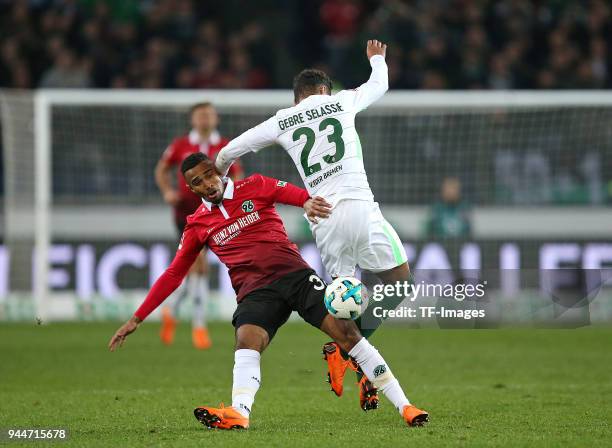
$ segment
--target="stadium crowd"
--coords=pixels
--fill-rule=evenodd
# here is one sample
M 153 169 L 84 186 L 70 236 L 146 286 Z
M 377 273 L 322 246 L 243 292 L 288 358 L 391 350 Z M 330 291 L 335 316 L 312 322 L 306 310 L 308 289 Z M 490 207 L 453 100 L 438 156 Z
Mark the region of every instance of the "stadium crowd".
M 0 87 L 197 88 L 288 88 L 294 73 L 305 66 L 315 66 L 329 70 L 340 85 L 355 85 L 368 76 L 369 68 L 362 51 L 366 38 L 375 37 L 390 43 L 388 58 L 391 88 L 420 89 L 523 89 L 610 88 L 612 83 L 609 64 L 612 35 L 611 5 L 603 0 L 286 0 L 240 1 L 236 0 L 0 0 Z

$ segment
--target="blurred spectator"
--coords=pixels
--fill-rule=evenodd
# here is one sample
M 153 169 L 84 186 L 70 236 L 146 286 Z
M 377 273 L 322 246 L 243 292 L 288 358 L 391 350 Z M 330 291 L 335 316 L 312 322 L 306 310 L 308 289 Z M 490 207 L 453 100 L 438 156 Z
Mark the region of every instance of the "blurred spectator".
M 27 68 L 25 59 L 21 55 L 17 40 L 9 38 L 4 41 L 0 47 L 0 85 L 10 85 L 19 88 L 27 88 L 31 87 L 31 79 Z
M 502 54 L 498 54 L 492 57 L 489 73 L 488 87 L 492 89 L 502 90 L 505 89 L 512 89 L 514 86 L 514 80 L 510 68 L 504 55 Z
M 6 0 L 0 2 L 0 87 L 65 86 L 175 88 L 286 88 L 293 73 L 308 65 L 326 66 L 339 85 L 351 87 L 368 77 L 369 67 L 363 55 L 364 41 L 369 38 L 382 39 L 389 44 L 390 83 L 392 88 L 423 89 L 522 89 L 611 88 L 612 78 L 609 62 L 612 45 L 612 3 L 605 0 L 441 0 L 419 1 L 393 0 L 310 0 L 243 2 L 223 0 Z
M 609 81 L 608 55 L 607 46 L 605 40 L 600 37 L 592 39 L 590 46 L 590 65 L 591 71 L 596 87 L 601 88 L 605 86 L 608 79 Z
M 265 87 L 267 82 L 265 72 L 252 67 L 250 61 L 248 54 L 243 50 L 236 50 L 230 54 L 228 71 L 223 75 L 223 87 L 238 89 L 255 89 Z
M 221 66 L 219 54 L 215 53 L 205 54 L 205 52 L 198 67 L 193 80 L 193 87 L 200 88 L 216 88 L 221 87 Z
M 471 233 L 471 227 L 469 211 L 469 206 L 461 199 L 461 184 L 458 178 L 452 177 L 448 177 L 443 180 L 441 188 L 441 200 L 433 205 L 426 226 L 426 237 L 437 239 L 470 238 Z
M 72 51 L 64 48 L 59 51 L 55 59 L 53 66 L 48 69 L 42 76 L 39 86 L 45 88 L 86 88 L 91 86 L 89 75 L 89 64 L 82 60 L 77 60 Z

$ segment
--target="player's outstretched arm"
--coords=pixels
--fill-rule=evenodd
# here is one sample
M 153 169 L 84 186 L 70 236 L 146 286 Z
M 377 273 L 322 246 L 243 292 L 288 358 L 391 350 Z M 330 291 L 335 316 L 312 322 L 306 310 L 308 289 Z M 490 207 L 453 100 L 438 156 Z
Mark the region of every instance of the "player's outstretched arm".
M 273 203 L 280 203 L 304 208 L 308 219 L 316 223 L 318 218 L 325 218 L 329 217 L 332 211 L 332 205 L 326 201 L 323 197 L 318 196 L 311 198 L 306 190 L 287 182 L 259 175 L 262 183 L 262 189 L 269 197 Z
M 174 167 L 182 162 L 182 155 L 179 148 L 178 140 L 175 140 L 166 148 L 156 165 L 154 173 L 155 177 L 155 181 L 162 195 L 165 202 L 173 206 L 179 202 L 179 195 L 172 182 L 172 172 Z
M 127 336 L 134 332 L 150 313 L 154 311 L 181 283 L 202 249 L 203 245 L 198 238 L 196 229 L 188 226 L 184 233 L 175 257 L 171 264 L 152 286 L 146 298 L 130 319 L 116 331 L 108 345 L 109 350 L 113 351 L 122 346 Z
M 154 173 L 155 175 L 155 181 L 162 195 L 165 202 L 171 206 L 175 206 L 179 202 L 180 198 L 178 193 L 172 185 L 171 177 L 172 165 L 168 163 L 163 158 L 158 161 Z
M 356 112 L 363 110 L 376 101 L 381 98 L 388 89 L 388 68 L 385 59 L 387 45 L 377 40 L 368 40 L 366 47 L 366 54 L 370 62 L 372 70 L 369 80 L 353 91 L 349 91 L 353 96 L 353 107 Z
M 215 162 L 215 167 L 218 173 L 223 176 L 227 175 L 230 167 L 236 159 L 250 152 L 256 152 L 263 148 L 274 144 L 278 135 L 278 126 L 274 117 L 271 118 L 248 130 L 239 136 L 230 141 L 217 155 Z

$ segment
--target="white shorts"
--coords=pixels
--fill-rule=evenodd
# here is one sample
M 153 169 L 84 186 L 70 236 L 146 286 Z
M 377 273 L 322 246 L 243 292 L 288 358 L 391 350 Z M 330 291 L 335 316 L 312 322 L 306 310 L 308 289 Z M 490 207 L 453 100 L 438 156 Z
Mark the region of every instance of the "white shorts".
M 324 266 L 330 276 L 354 276 L 356 267 L 376 273 L 394 268 L 406 262 L 407 256 L 404 248 L 396 232 L 383 216 L 376 202 L 363 200 L 343 199 L 335 205 L 329 218 L 320 220 L 317 224 L 310 223 L 310 227 L 321 255 Z

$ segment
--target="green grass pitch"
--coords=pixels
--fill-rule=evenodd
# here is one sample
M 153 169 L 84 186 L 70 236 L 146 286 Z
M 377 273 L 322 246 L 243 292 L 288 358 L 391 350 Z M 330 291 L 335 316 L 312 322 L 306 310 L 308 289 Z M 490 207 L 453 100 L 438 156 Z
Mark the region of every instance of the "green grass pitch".
M 70 440 L 53 446 L 146 446 L 283 447 L 364 446 L 368 447 L 433 446 L 610 446 L 612 438 L 612 328 L 587 328 L 575 330 L 417 330 L 385 325 L 372 338 L 414 403 L 430 412 L 431 424 L 422 428 L 407 428 L 385 397 L 380 410 L 365 413 L 359 409 L 352 372 L 342 399 L 335 398 L 324 381 L 324 365 L 319 351 L 326 338 L 308 326 L 294 322 L 283 327 L 262 359 L 262 385 L 254 406 L 250 431 L 235 432 L 207 430 L 191 415 L 194 405 L 230 403 L 233 356 L 233 330 L 227 322 L 212 325 L 213 349 L 200 353 L 190 347 L 188 324 L 181 325 L 174 347 L 162 347 L 157 337 L 158 323 L 145 323 L 116 354 L 107 352 L 106 345 L 118 323 L 77 323 L 44 325 L 0 324 L 0 428 L 69 428 Z M 27 442 L 23 446 L 36 446 L 41 443 Z

